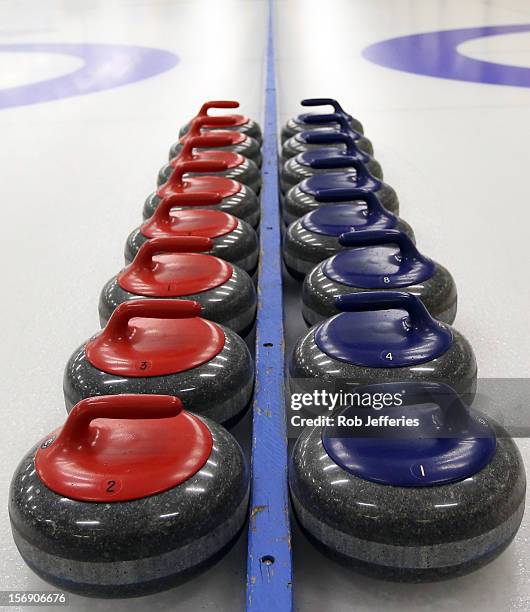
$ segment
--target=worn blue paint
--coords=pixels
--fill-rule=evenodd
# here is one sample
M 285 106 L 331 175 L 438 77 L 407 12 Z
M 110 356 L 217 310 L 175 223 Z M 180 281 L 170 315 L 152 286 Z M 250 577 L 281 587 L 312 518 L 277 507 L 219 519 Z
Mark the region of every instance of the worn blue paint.
M 514 66 L 479 60 L 464 56 L 457 49 L 458 45 L 471 40 L 493 36 L 526 32 L 530 32 L 530 24 L 518 24 L 514 25 L 487 26 L 437 31 L 410 35 L 378 42 L 364 49 L 362 56 L 372 62 L 388 68 L 421 75 L 461 81 L 507 86 L 530 87 L 530 68 Z
M 287 441 L 284 402 L 284 362 L 283 309 L 279 204 L 277 122 L 273 29 L 273 0 L 269 0 L 269 13 L 262 176 L 261 254 L 258 293 L 259 297 L 257 321 L 256 356 L 256 385 L 253 409 L 252 488 L 248 543 L 247 582 L 247 601 L 246 608 L 248 612 L 289 612 L 292 608 L 292 571 L 287 476 Z
M 128 45 L 93 43 L 11 43 L 0 45 L 0 53 L 48 54 L 69 55 L 80 59 L 84 62 L 80 67 L 66 74 L 44 80 L 8 88 L 0 89 L 0 109 L 30 105 L 93 93 L 118 87 L 149 78 L 171 69 L 179 62 L 178 57 L 171 52 L 160 49 Z

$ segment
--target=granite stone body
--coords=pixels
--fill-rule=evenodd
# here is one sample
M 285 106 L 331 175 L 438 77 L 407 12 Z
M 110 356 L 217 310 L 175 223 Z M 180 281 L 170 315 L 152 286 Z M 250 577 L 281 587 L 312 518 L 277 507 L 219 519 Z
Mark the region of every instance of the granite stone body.
M 339 244 L 339 237 L 316 233 L 305 229 L 300 218 L 291 223 L 284 234 L 283 245 L 283 255 L 286 266 L 291 274 L 298 278 L 302 278 L 312 270 L 319 263 L 346 248 Z M 409 224 L 400 218 L 396 217 L 395 225 L 391 224 L 386 229 L 397 229 L 403 231 L 414 241 L 414 233 Z M 367 226 L 358 226 L 354 229 L 360 230 L 371 229 Z
M 319 202 L 314 196 L 303 191 L 299 185 L 295 185 L 285 193 L 283 200 L 282 215 L 285 223 L 288 224 L 308 213 L 323 206 L 329 206 L 335 204 L 346 204 L 359 205 L 363 201 L 357 200 L 334 202 Z M 388 184 L 383 183 L 381 189 L 375 192 L 382 206 L 392 213 L 397 215 L 399 212 L 399 203 L 396 192 Z M 333 169 L 333 173 L 337 173 L 337 169 Z M 331 169 L 327 172 L 331 173 Z
M 225 346 L 211 361 L 186 371 L 167 375 L 146 377 L 127 377 L 106 373 L 94 367 L 87 359 L 85 353 L 85 344 L 81 345 L 68 360 L 64 373 L 63 386 L 66 407 L 68 412 L 82 399 L 93 396 L 133 393 L 175 395 L 181 399 L 185 409 L 220 423 L 229 423 L 238 419 L 247 409 L 251 400 L 254 381 L 254 364 L 245 342 L 234 332 L 222 326 L 225 337 Z
M 282 146 L 280 162 L 284 163 L 289 159 L 303 152 L 320 148 L 326 145 L 312 144 L 307 143 L 303 137 L 301 131 L 285 141 Z M 359 138 L 354 139 L 356 146 L 362 151 L 370 155 L 374 154 L 373 146 L 369 139 L 359 134 Z M 328 133 L 332 131 L 337 131 L 329 128 L 321 128 L 315 129 L 308 127 L 308 131 L 319 133 Z M 340 147 L 340 145 L 335 144 L 329 146 Z M 345 145 L 342 145 L 344 149 L 345 151 Z
M 330 123 L 309 123 L 301 122 L 297 117 L 293 117 L 286 122 L 281 131 L 281 142 L 283 143 L 290 138 L 299 133 L 305 131 L 322 128 L 330 128 Z M 350 120 L 349 122 L 352 129 L 360 134 L 364 134 L 364 129 L 362 123 L 358 120 L 350 116 Z
M 465 337 L 453 328 L 451 328 L 453 339 L 449 349 L 438 357 L 425 362 L 399 367 L 375 367 L 361 366 L 336 359 L 323 352 L 315 342 L 315 333 L 320 324 L 311 327 L 296 343 L 289 361 L 290 393 L 310 391 L 315 388 L 315 380 L 336 388 L 351 391 L 353 385 L 361 385 L 409 381 L 431 381 L 447 384 L 462 396 L 467 403 L 471 403 L 475 395 L 477 376 L 477 363 L 471 346 Z
M 249 159 L 245 159 L 242 164 L 233 168 L 229 168 L 223 171 L 216 172 L 212 172 L 211 175 L 222 176 L 235 180 L 251 188 L 258 195 L 261 188 L 261 174 L 259 169 L 255 163 Z M 167 182 L 174 169 L 171 164 L 165 164 L 160 170 L 157 177 L 157 185 L 160 186 Z M 200 176 L 200 174 L 193 173 L 189 173 L 189 176 Z
M 335 173 L 342 170 L 349 173 L 355 173 L 355 168 L 351 167 L 322 169 L 315 169 L 308 165 L 301 163 L 297 157 L 292 157 L 283 164 L 280 174 L 280 187 L 282 192 L 285 193 L 303 180 L 318 174 Z M 364 164 L 369 172 L 377 178 L 383 179 L 383 171 L 378 161 L 372 158 Z M 389 186 L 384 185 L 383 190 Z
M 290 491 L 297 519 L 315 542 L 338 561 L 360 572 L 384 579 L 418 582 L 439 580 L 467 573 L 484 565 L 499 555 L 513 539 L 521 522 L 524 510 L 526 481 L 523 463 L 516 446 L 504 430 L 495 425 L 497 448 L 492 461 L 471 477 L 449 484 L 421 487 L 395 487 L 362 479 L 336 465 L 326 452 L 322 443 L 322 428 L 306 428 L 295 443 L 290 465 Z
M 241 219 L 237 219 L 237 226 L 234 230 L 223 235 L 211 239 L 213 243 L 213 247 L 208 254 L 218 257 L 242 269 L 248 273 L 253 274 L 257 267 L 259 254 L 259 246 L 257 234 L 253 228 L 247 223 Z M 128 236 L 125 247 L 124 255 L 126 264 L 131 263 L 140 248 L 149 238 L 142 234 L 140 226 Z
M 103 597 L 122 597 L 137 596 L 168 588 L 199 571 L 219 556 L 232 543 L 243 526 L 246 518 L 249 490 L 248 470 L 241 449 L 235 440 L 224 428 L 209 420 L 201 417 L 212 433 L 213 446 L 209 459 L 199 471 L 180 485 L 161 493 L 132 501 L 108 503 L 82 502 L 64 497 L 47 488 L 40 479 L 34 467 L 34 457 L 39 444 L 27 454 L 19 465 L 11 483 L 9 509 L 14 540 L 24 560 L 39 576 L 58 587 L 84 595 Z
M 245 185 L 241 184 L 240 190 L 233 195 L 223 198 L 220 204 L 212 206 L 205 206 L 200 208 L 217 209 L 231 214 L 247 222 L 253 227 L 257 227 L 260 216 L 260 206 L 258 198 L 252 189 Z M 151 217 L 162 199 L 154 192 L 148 196 L 144 203 L 143 214 L 144 219 Z M 186 207 L 175 207 L 175 211 Z
M 254 138 L 247 136 L 243 142 L 228 146 L 220 147 L 215 146 L 215 150 L 238 153 L 251 160 L 259 167 L 261 167 L 262 157 L 260 146 L 258 142 Z M 183 145 L 178 141 L 172 145 L 169 151 L 168 158 L 169 161 L 176 157 L 181 151 Z M 198 152 L 211 150 L 211 147 L 195 147 Z M 203 135 L 208 135 L 208 130 L 204 130 Z
M 382 291 L 386 289 L 369 289 L 357 287 L 340 283 L 326 276 L 322 270 L 324 262 L 315 267 L 305 278 L 302 290 L 302 313 L 306 322 L 311 326 L 340 312 L 335 308 L 335 298 L 342 295 L 346 295 L 361 292 L 378 290 Z M 457 307 L 457 293 L 454 281 L 449 272 L 436 262 L 434 274 L 429 278 L 420 283 L 399 288 L 413 294 L 420 298 L 432 316 L 443 322 L 451 324 L 455 319 Z
M 236 131 L 251 137 L 258 142 L 260 147 L 262 143 L 262 133 L 259 124 L 254 120 L 247 117 L 246 124 L 231 126 L 231 125 L 215 127 L 216 126 L 209 126 L 207 131 L 213 133 L 210 135 L 215 135 L 216 128 L 225 131 Z M 179 132 L 179 139 L 183 137 L 188 131 L 190 126 L 189 122 L 181 128 Z
M 242 336 L 249 333 L 253 326 L 256 312 L 256 293 L 253 281 L 246 272 L 233 266 L 232 276 L 224 283 L 219 286 L 209 290 L 194 294 L 179 296 L 171 296 L 175 299 L 184 299 L 198 302 L 202 307 L 201 317 L 208 319 L 229 328 Z M 99 315 L 101 327 L 105 326 L 108 320 L 118 305 L 126 301 L 149 298 L 158 299 L 157 297 L 138 295 L 121 288 L 116 275 L 104 285 L 100 296 L 99 305 Z M 167 299 L 167 296 L 159 296 L 159 298 Z

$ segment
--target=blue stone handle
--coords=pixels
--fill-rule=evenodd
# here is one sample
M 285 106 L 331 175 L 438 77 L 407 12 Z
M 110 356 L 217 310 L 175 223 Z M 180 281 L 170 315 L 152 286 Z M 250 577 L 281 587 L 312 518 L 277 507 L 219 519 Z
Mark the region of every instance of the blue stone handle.
M 354 161 L 358 161 L 351 157 L 352 156 L 336 155 L 338 156 L 317 159 L 313 160 L 310 165 L 314 169 L 336 169 L 354 167 Z
M 417 404 L 434 404 L 440 418 L 422 419 L 416 431 L 416 436 L 400 440 L 385 435 L 372 438 L 345 435 L 341 429 L 333 425 L 326 427 L 322 434 L 323 445 L 330 458 L 346 471 L 363 479 L 394 486 L 409 487 L 426 487 L 454 482 L 474 475 L 492 460 L 496 447 L 496 434 L 486 419 L 471 412 L 457 392 L 446 384 L 427 381 L 403 381 L 355 387 L 358 394 L 401 394 L 405 396 L 402 410 L 404 415 L 414 417 Z M 359 411 L 353 405 L 341 411 L 344 416 L 355 416 Z
M 331 144 L 346 144 L 346 151 L 348 155 L 355 155 L 360 153 L 354 139 L 350 133 L 338 131 L 334 132 L 322 133 L 316 131 L 312 132 L 306 132 L 305 141 L 308 144 L 320 144 L 324 145 Z
M 340 127 L 340 131 L 355 134 L 359 136 L 358 132 L 352 128 L 347 117 L 343 114 L 337 113 L 333 113 L 329 114 L 317 114 L 307 115 L 303 117 L 303 122 L 310 125 L 313 124 L 327 124 L 338 123 Z
M 460 428 L 461 433 L 465 431 L 470 422 L 469 408 L 463 400 L 461 395 L 451 386 L 443 382 L 424 380 L 420 381 L 405 381 L 378 383 L 363 385 L 356 387 L 356 392 L 360 394 L 367 393 L 372 395 L 376 393 L 402 393 L 405 397 L 404 406 L 418 403 L 433 403 L 439 408 L 444 420 L 444 426 Z
M 405 393 L 412 398 L 415 403 L 433 403 L 439 407 L 446 426 L 453 427 L 457 427 L 463 433 L 470 422 L 470 416 L 468 407 L 464 402 L 460 394 L 452 387 L 445 383 L 433 381 L 410 381 L 412 382 L 388 383 L 384 383 L 380 385 L 374 385 L 380 390 L 384 387 L 393 388 L 396 392 L 400 391 Z M 375 392 L 369 384 L 365 389 Z
M 372 246 L 390 244 L 396 244 L 399 248 L 402 255 L 403 259 L 416 260 L 426 263 L 430 261 L 420 253 L 408 235 L 400 230 L 392 229 L 380 229 L 378 230 L 364 230 L 353 232 L 344 233 L 339 238 L 339 242 L 342 246 L 351 247 Z
M 301 106 L 309 106 L 311 107 L 316 106 L 331 105 L 334 109 L 335 113 L 340 113 L 346 116 L 348 115 L 341 106 L 337 100 L 329 98 L 309 98 L 301 101 Z
M 359 188 L 351 187 L 353 188 L 332 188 L 319 191 L 318 196 L 318 201 L 322 203 L 331 202 L 348 202 L 357 200 L 364 201 L 367 205 L 369 214 L 377 213 L 378 214 L 389 214 L 383 207 L 376 194 L 370 191 Z
M 375 177 L 372 176 L 362 161 L 351 156 L 351 155 L 346 158 L 344 155 L 338 155 L 334 157 L 319 158 L 312 161 L 311 166 L 316 169 L 330 169 L 337 168 L 352 167 L 355 169 L 358 176 L 358 181 L 363 182 L 370 179 L 376 181 Z
M 404 309 L 409 315 L 412 328 L 419 330 L 435 330 L 439 325 L 432 317 L 419 298 L 412 294 L 407 292 L 375 291 L 371 291 L 339 296 L 335 298 L 335 305 L 338 310 L 344 312 L 359 312 Z

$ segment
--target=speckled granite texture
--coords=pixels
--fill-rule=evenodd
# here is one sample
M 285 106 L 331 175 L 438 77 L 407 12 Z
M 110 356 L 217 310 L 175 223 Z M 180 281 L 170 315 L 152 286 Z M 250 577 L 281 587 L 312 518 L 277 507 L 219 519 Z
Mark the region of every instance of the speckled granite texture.
M 298 154 L 310 150 L 314 150 L 323 146 L 324 145 L 312 144 L 307 143 L 301 137 L 299 132 L 286 140 L 282 146 L 280 162 L 283 163 Z M 364 136 L 361 136 L 355 140 L 356 145 L 360 150 L 372 155 L 374 154 L 373 146 L 369 139 Z M 308 126 L 307 131 L 311 131 L 326 133 L 332 130 L 328 127 L 314 128 Z M 333 147 L 338 145 L 329 145 Z
M 223 176 L 237 181 L 248 186 L 258 195 L 261 188 L 261 175 L 259 169 L 252 160 L 245 159 L 242 164 L 234 168 L 229 168 L 226 170 L 218 172 L 212 172 L 212 175 Z M 169 164 L 165 164 L 159 171 L 157 179 L 157 185 L 159 186 L 165 183 L 169 178 L 174 168 Z M 196 173 L 189 173 L 189 176 L 194 176 Z
M 526 482 L 521 456 L 506 432 L 496 427 L 498 437 L 496 454 L 491 462 L 473 476 L 451 484 L 427 487 L 394 487 L 363 480 L 342 469 L 329 458 L 321 442 L 322 428 L 306 428 L 300 436 L 293 450 L 290 468 L 290 489 L 296 515 L 305 530 L 328 552 L 340 562 L 368 575 L 392 580 L 417 582 L 438 580 L 474 571 L 496 557 L 512 540 L 521 522 L 524 510 Z
M 256 311 L 256 291 L 252 280 L 248 274 L 240 269 L 233 267 L 232 277 L 225 283 L 213 289 L 196 294 L 174 297 L 174 299 L 184 299 L 198 302 L 203 308 L 202 317 L 223 325 L 231 329 L 240 335 L 245 335 L 252 329 Z M 145 296 L 134 294 L 123 289 L 119 284 L 116 275 L 103 286 L 99 302 L 99 313 L 100 323 L 103 328 L 118 305 L 126 301 L 138 299 L 145 299 Z M 164 299 L 167 296 L 159 296 Z
M 343 170 L 349 173 L 355 173 L 355 168 L 350 167 L 325 169 L 315 169 L 310 166 L 301 163 L 295 156 L 285 161 L 280 172 L 280 188 L 284 194 L 290 189 L 305 179 L 318 174 L 341 171 Z M 377 178 L 383 179 L 383 171 L 379 162 L 372 158 L 364 164 L 370 173 Z
M 286 192 L 283 200 L 282 213 L 284 221 L 288 224 L 301 217 L 307 213 L 321 207 L 335 204 L 358 203 L 358 200 L 335 202 L 320 202 L 316 200 L 314 196 L 303 191 L 298 184 Z M 383 183 L 381 189 L 375 192 L 383 207 L 394 214 L 399 214 L 399 204 L 396 193 L 389 185 Z M 335 174 L 338 171 L 334 169 Z
M 472 400 L 476 390 L 477 368 L 476 360 L 471 346 L 464 336 L 452 327 L 453 341 L 450 348 L 440 356 L 427 362 L 404 367 L 384 368 L 359 366 L 332 358 L 322 352 L 315 342 L 315 332 L 319 325 L 315 325 L 296 342 L 289 361 L 290 392 L 304 392 L 304 387 L 314 388 L 316 381 L 333 385 L 339 388 L 346 388 L 351 391 L 353 385 L 405 381 L 433 381 L 447 384 L 464 397 L 469 404 Z
M 212 238 L 213 246 L 209 254 L 216 256 L 237 266 L 250 274 L 254 273 L 258 263 L 259 251 L 258 237 L 254 229 L 247 223 L 241 219 L 237 219 L 237 227 L 232 231 L 218 237 Z M 139 226 L 128 236 L 125 247 L 124 255 L 126 264 L 131 263 L 142 244 L 149 239 L 141 233 L 141 229 Z
M 255 139 L 247 135 L 246 139 L 240 143 L 223 147 L 215 147 L 216 150 L 238 153 L 251 160 L 259 167 L 261 166 L 262 158 L 260 146 Z M 178 141 L 172 145 L 169 151 L 168 160 L 171 160 L 177 156 L 182 149 L 182 144 Z M 210 149 L 210 147 L 205 148 L 197 147 L 196 150 L 200 152 Z M 207 131 L 205 133 L 207 136 Z
M 305 278 L 302 290 L 302 312 L 305 320 L 310 326 L 338 313 L 335 304 L 335 297 L 343 295 L 347 295 L 369 290 L 343 284 L 335 281 L 326 276 L 322 271 L 323 262 L 314 268 Z M 432 315 L 443 322 L 451 324 L 455 319 L 457 307 L 457 293 L 454 281 L 448 271 L 437 262 L 433 276 L 418 284 L 400 288 L 410 292 L 419 297 Z
M 44 579 L 55 585 L 81 594 L 102 597 L 123 597 L 140 595 L 170 587 L 176 582 L 195 573 L 229 546 L 244 524 L 247 511 L 249 488 L 247 467 L 241 450 L 234 438 L 222 427 L 211 421 L 203 419 L 211 430 L 214 444 L 209 458 L 201 470 L 179 486 L 159 494 L 132 501 L 111 503 L 82 502 L 63 497 L 48 489 L 39 478 L 34 468 L 34 456 L 38 445 L 27 454 L 18 467 L 11 484 L 9 511 L 15 543 L 27 564 Z
M 285 263 L 290 273 L 295 277 L 302 278 L 321 262 L 344 248 L 338 242 L 339 237 L 314 233 L 304 228 L 300 218 L 289 225 L 284 235 L 283 244 L 283 255 Z M 397 229 L 403 231 L 414 241 L 414 233 L 410 225 L 396 216 L 396 225 L 384 229 Z M 365 226 L 358 226 L 358 230 L 369 229 Z
M 233 195 L 222 199 L 220 204 L 203 208 L 210 208 L 224 211 L 244 220 L 253 227 L 258 226 L 260 215 L 260 206 L 258 198 L 254 192 L 250 188 L 245 185 L 241 185 L 241 189 Z M 154 192 L 147 197 L 144 204 L 143 213 L 144 219 L 150 218 L 160 202 L 160 197 Z M 176 206 L 175 210 L 180 209 Z
M 239 417 L 248 407 L 252 397 L 254 378 L 254 365 L 248 349 L 244 341 L 232 331 L 223 327 L 225 335 L 225 346 L 210 362 L 183 372 L 163 376 L 141 377 L 124 377 L 106 373 L 97 369 L 88 362 L 85 355 L 85 344 L 81 345 L 68 360 L 63 379 L 63 388 L 66 407 L 69 412 L 76 403 L 85 397 L 129 393 L 144 393 L 174 395 L 181 399 L 186 410 L 212 419 L 220 423 L 228 423 Z

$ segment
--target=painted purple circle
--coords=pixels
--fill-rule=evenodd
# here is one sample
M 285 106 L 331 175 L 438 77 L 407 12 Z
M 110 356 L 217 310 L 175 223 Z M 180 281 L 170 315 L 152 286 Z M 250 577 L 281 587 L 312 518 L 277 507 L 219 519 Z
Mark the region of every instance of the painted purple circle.
M 516 24 L 518 25 L 488 26 L 438 31 L 416 34 L 382 41 L 365 48 L 362 54 L 364 58 L 379 65 L 401 71 L 440 78 L 479 83 L 520 87 L 530 87 L 530 68 L 506 65 L 469 58 L 459 53 L 456 47 L 464 42 L 479 38 L 530 31 L 530 24 Z
M 171 52 L 160 49 L 137 46 L 91 43 L 30 43 L 26 44 L 0 44 L 0 53 L 48 53 L 74 56 L 82 60 L 84 64 L 74 71 L 49 79 L 9 88 L 0 89 L 0 109 L 34 104 L 98 92 L 122 86 L 152 77 L 169 70 L 178 63 L 179 58 Z

